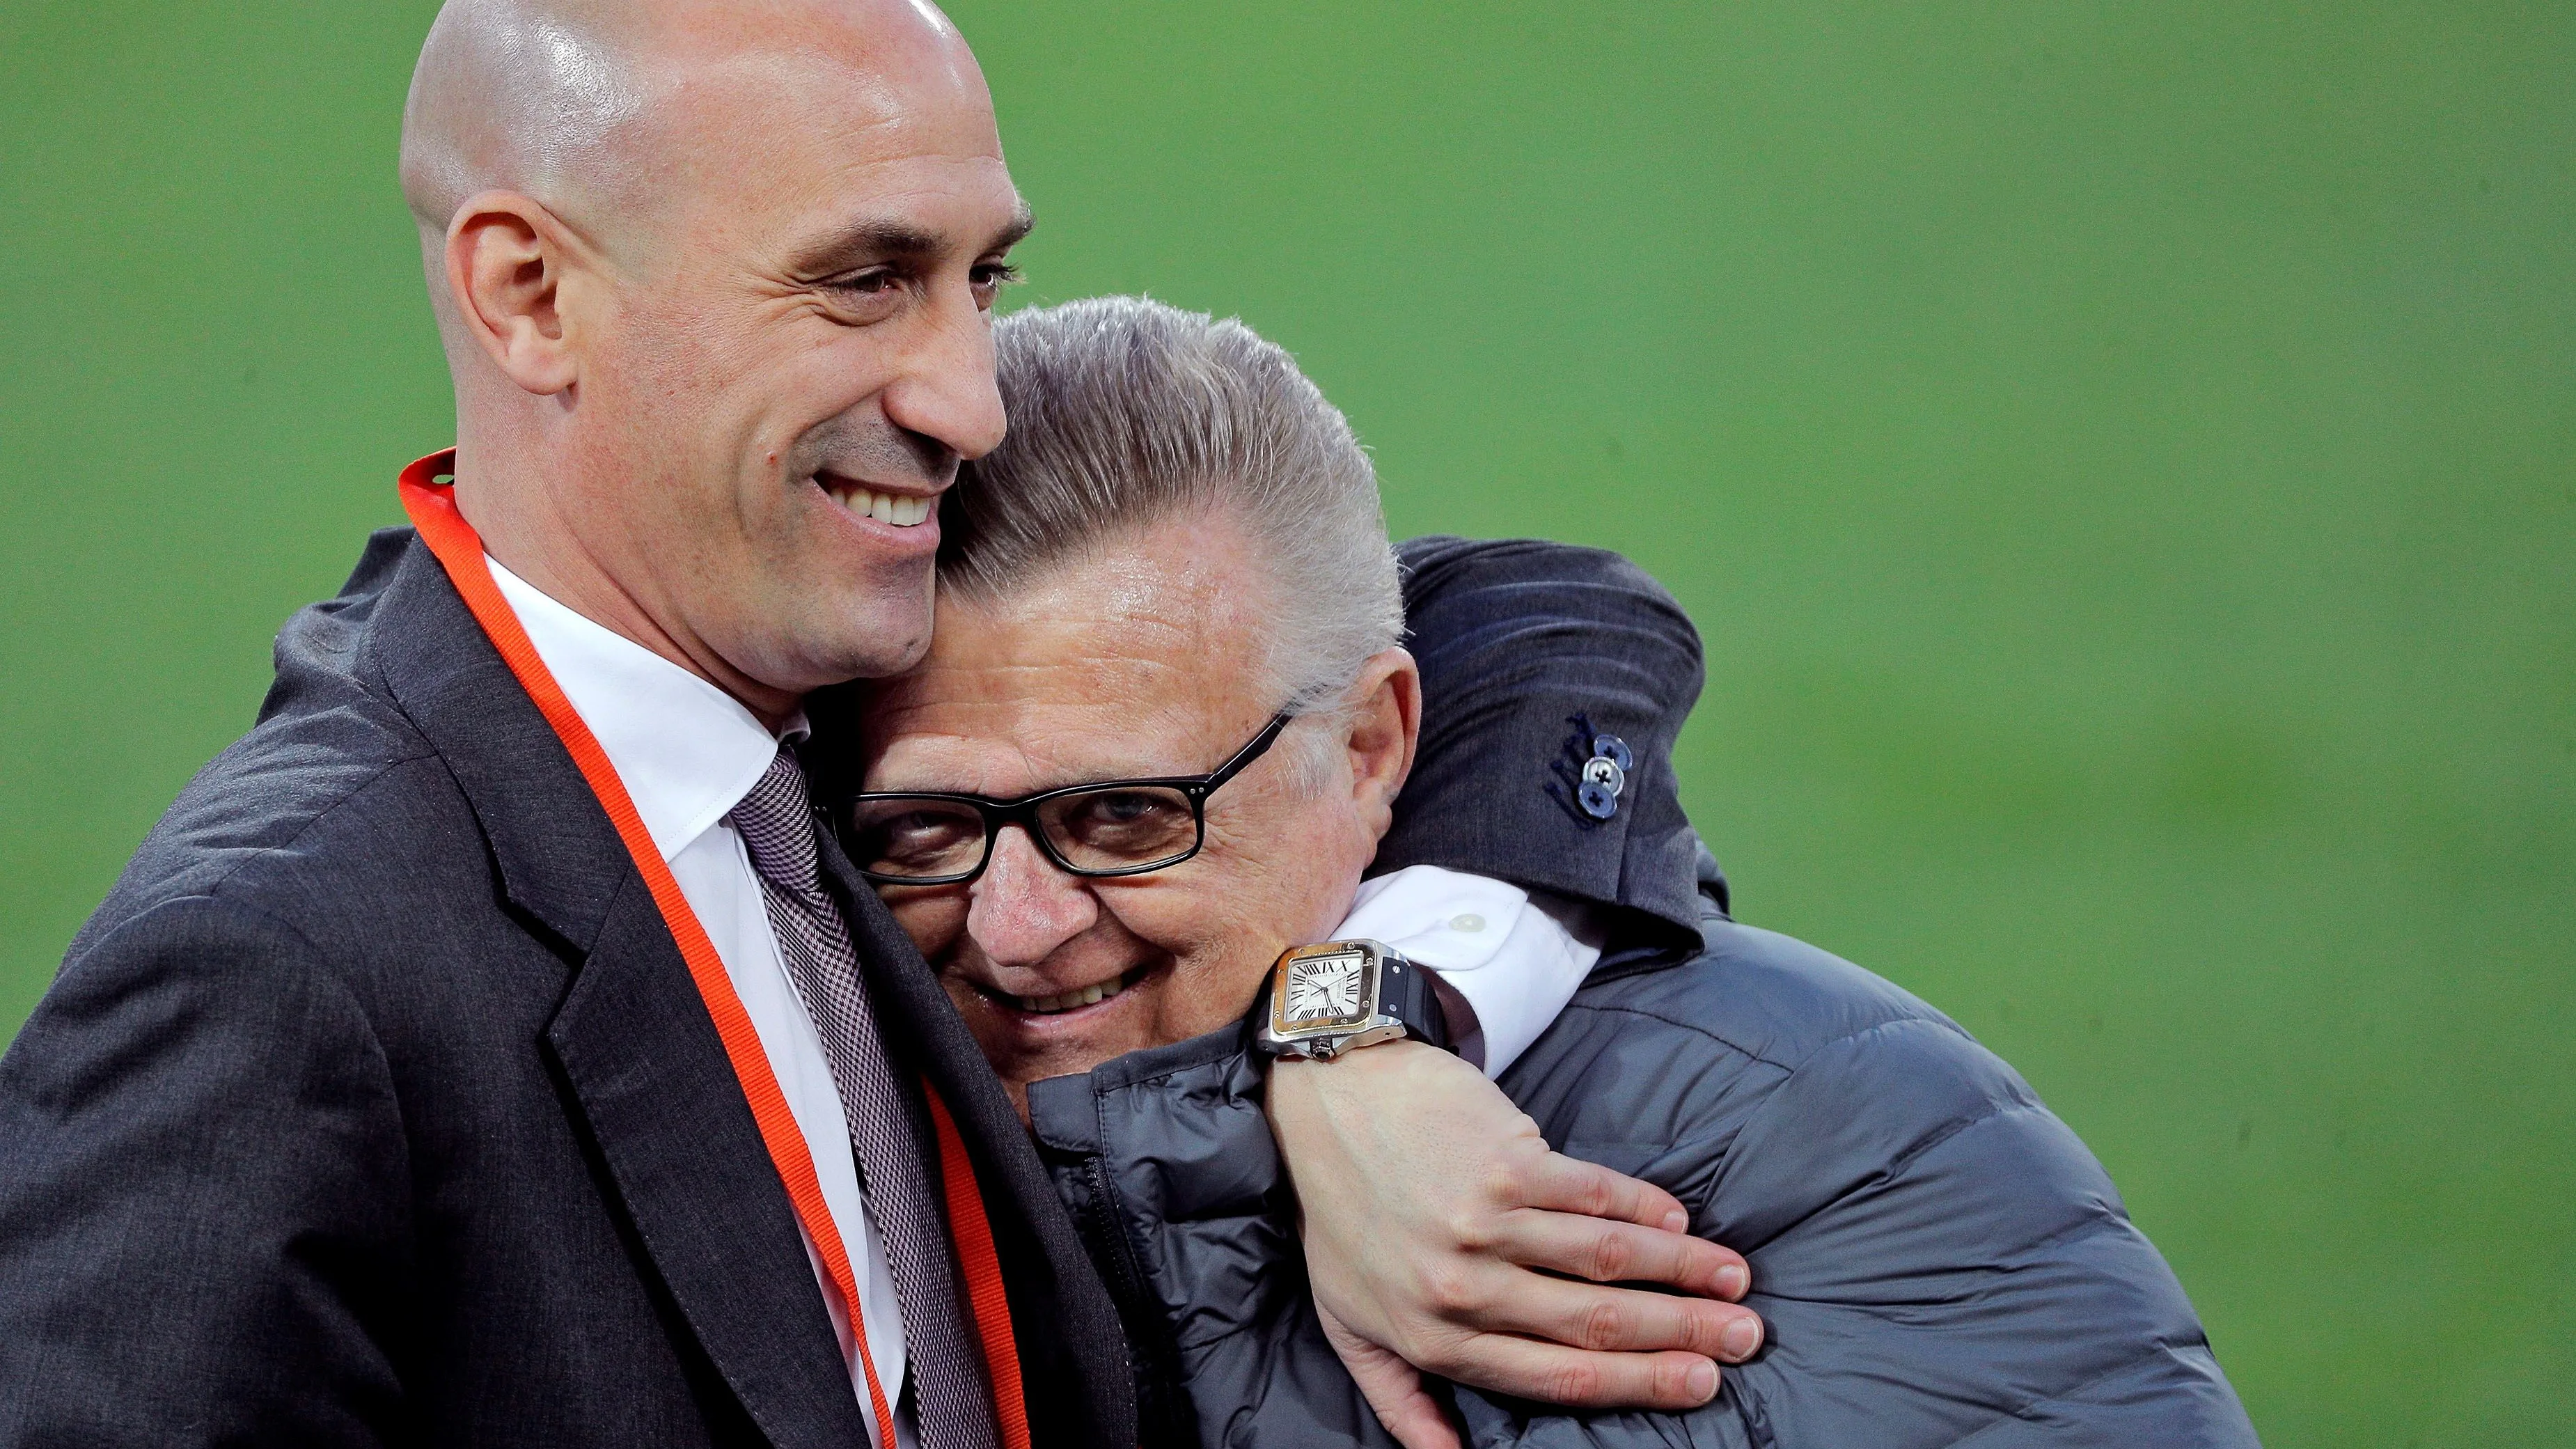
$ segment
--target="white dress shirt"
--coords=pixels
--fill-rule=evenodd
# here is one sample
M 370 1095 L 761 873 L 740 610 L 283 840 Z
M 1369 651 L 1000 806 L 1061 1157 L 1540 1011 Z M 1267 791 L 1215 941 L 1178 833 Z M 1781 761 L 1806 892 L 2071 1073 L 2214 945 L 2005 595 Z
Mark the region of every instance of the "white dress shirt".
M 1577 903 L 1527 892 L 1496 879 L 1420 864 L 1363 882 L 1336 937 L 1374 939 L 1436 972 L 1474 1008 L 1484 1037 L 1483 1069 L 1489 1078 L 1498 1076 L 1555 1020 L 1600 957 L 1603 939 L 1590 911 Z
M 870 1354 L 890 1404 L 901 1401 L 906 1362 L 899 1303 L 861 1193 L 846 1117 L 816 1029 L 789 981 L 759 883 L 740 837 L 724 818 L 769 768 L 781 741 L 743 705 L 698 676 L 564 606 L 487 558 L 496 582 L 558 685 L 597 739 L 728 973 L 814 1162 L 821 1192 L 845 1244 L 860 1296 Z M 805 1243 L 863 1412 L 873 1413 L 847 1316 L 809 1235 Z M 897 1439 L 908 1447 L 915 1437 L 909 1414 L 898 1412 Z M 801 717 L 786 731 L 789 739 L 805 732 Z

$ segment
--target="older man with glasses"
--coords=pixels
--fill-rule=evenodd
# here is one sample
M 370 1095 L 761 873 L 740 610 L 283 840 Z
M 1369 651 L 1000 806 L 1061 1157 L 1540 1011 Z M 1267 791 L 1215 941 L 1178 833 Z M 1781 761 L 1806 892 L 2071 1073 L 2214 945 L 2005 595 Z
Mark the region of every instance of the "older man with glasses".
M 1416 541 L 1401 585 L 1366 454 L 1286 355 L 1241 327 L 1136 299 L 1102 299 L 1011 316 L 996 329 L 1011 437 L 965 476 L 947 508 L 937 636 L 919 668 L 821 709 L 815 751 L 843 843 L 931 964 L 1024 1114 L 1128 1328 L 1149 1440 L 1231 1446 L 1349 1440 L 1493 1444 L 2242 1445 L 2254 1438 L 2181 1290 L 2087 1151 L 2010 1070 L 1933 1009 L 1840 960 L 1728 918 L 1724 882 L 1679 810 L 1669 752 L 1701 680 L 1697 634 L 1653 582 L 1608 555 L 1545 546 Z M 1427 1076 L 1459 1070 L 1451 1051 L 1486 1069 L 1521 1110 L 1504 1134 L 1617 1167 L 1673 1192 L 1700 1238 L 1742 1249 L 1753 1281 L 1746 1305 L 1646 1295 L 1639 1304 L 1706 1331 L 1705 1353 L 1734 1364 L 1712 1402 L 1666 1414 L 1572 1412 L 1423 1380 L 1368 1345 L 1409 1338 L 1388 1306 L 1443 1270 L 1406 1261 L 1367 1163 L 1475 1167 L 1470 1145 L 1392 1114 L 1338 1113 L 1353 1058 L 1399 1053 Z M 1522 1335 L 1580 1341 L 1578 1285 L 1541 1286 L 1489 1302 L 1464 1280 L 1419 1295 L 1467 1304 L 1485 1353 Z M 1745 1271 L 1729 1254 L 1680 1265 L 1549 1254 L 1543 1224 L 1520 1256 L 1574 1278 L 1654 1277 L 1736 1297 Z M 1282 1126 L 1345 1121 L 1351 1172 L 1322 1176 L 1275 1153 L 1264 1109 Z M 1523 1342 L 1532 1391 L 1577 1399 L 1537 1342 Z

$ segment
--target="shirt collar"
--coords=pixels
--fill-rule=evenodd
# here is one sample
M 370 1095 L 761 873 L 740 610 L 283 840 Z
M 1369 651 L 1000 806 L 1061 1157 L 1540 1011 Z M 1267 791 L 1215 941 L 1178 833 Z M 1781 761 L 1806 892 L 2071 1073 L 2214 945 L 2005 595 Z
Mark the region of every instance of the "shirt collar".
M 721 820 L 768 770 L 781 745 L 804 737 L 808 727 L 800 712 L 782 734 L 774 734 L 742 704 L 704 679 L 547 596 L 488 557 L 485 562 L 535 649 L 612 764 L 659 851 L 669 861 Z

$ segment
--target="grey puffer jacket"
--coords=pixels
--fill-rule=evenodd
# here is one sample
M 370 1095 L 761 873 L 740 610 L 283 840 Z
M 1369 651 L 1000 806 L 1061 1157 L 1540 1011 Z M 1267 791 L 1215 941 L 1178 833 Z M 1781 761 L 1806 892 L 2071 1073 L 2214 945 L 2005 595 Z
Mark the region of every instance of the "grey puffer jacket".
M 1679 1445 L 1894 1449 L 1939 1446 L 2240 1446 L 2257 1441 L 2181 1289 L 2088 1151 L 2012 1070 L 1937 1011 L 1880 979 L 1799 941 L 1728 921 L 1711 897 L 1699 953 L 1632 952 L 1599 968 L 1561 1018 L 1500 1080 L 1556 1148 L 1663 1186 L 1692 1211 L 1694 1232 L 1746 1254 L 1770 1340 L 1752 1363 L 1726 1369 L 1718 1399 L 1690 1414 L 1571 1414 L 1458 1389 L 1454 1401 L 1474 1445 Z M 1150 1443 L 1244 1446 L 1389 1442 L 1321 1335 L 1306 1288 L 1288 1187 L 1261 1109 L 1261 1075 L 1241 1031 L 1126 1056 L 1087 1075 L 1037 1083 L 1029 1096 L 1041 1149 L 1127 1319 Z
M 1546 544 L 1425 539 L 1406 545 L 1408 604 L 1432 727 L 1378 869 L 1434 862 L 1607 906 L 1622 932 L 1563 1014 L 1498 1080 L 1554 1147 L 1665 1187 L 1691 1210 L 1694 1231 L 1746 1255 L 1769 1338 L 1754 1361 L 1726 1369 L 1718 1398 L 1688 1414 L 1572 1414 L 1459 1389 L 1454 1404 L 1473 1444 L 1778 1446 L 1782 1449 L 2014 1449 L 2025 1446 L 2252 1446 L 2256 1438 L 2180 1286 L 2088 1150 L 2012 1069 L 1922 1000 L 1820 949 L 1730 920 L 1724 880 L 1680 813 L 1669 748 L 1699 688 L 1698 637 L 1658 585 L 1613 555 Z M 1120 1305 L 1149 1445 L 1255 1446 L 1390 1442 L 1323 1338 L 1308 1295 L 1289 1188 L 1261 1109 L 1262 1076 L 1244 1030 L 1228 1030 L 1032 1085 L 1028 1100 L 1042 1156 Z M 1570 806 L 1566 753 L 1603 730 L 1624 735 L 1637 759 L 1616 815 L 1604 822 Z

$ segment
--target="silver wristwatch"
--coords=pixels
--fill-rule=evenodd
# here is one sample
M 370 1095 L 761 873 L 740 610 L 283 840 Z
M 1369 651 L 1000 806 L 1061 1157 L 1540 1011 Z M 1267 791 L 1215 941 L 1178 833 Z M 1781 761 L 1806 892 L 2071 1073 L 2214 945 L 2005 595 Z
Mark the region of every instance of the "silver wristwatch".
M 1268 1009 L 1257 1041 L 1264 1054 L 1329 1061 L 1346 1052 L 1387 1041 L 1413 1037 L 1445 1050 L 1449 1044 L 1445 1020 L 1428 972 L 1376 940 L 1349 939 L 1298 946 L 1282 954 L 1273 968 Z

